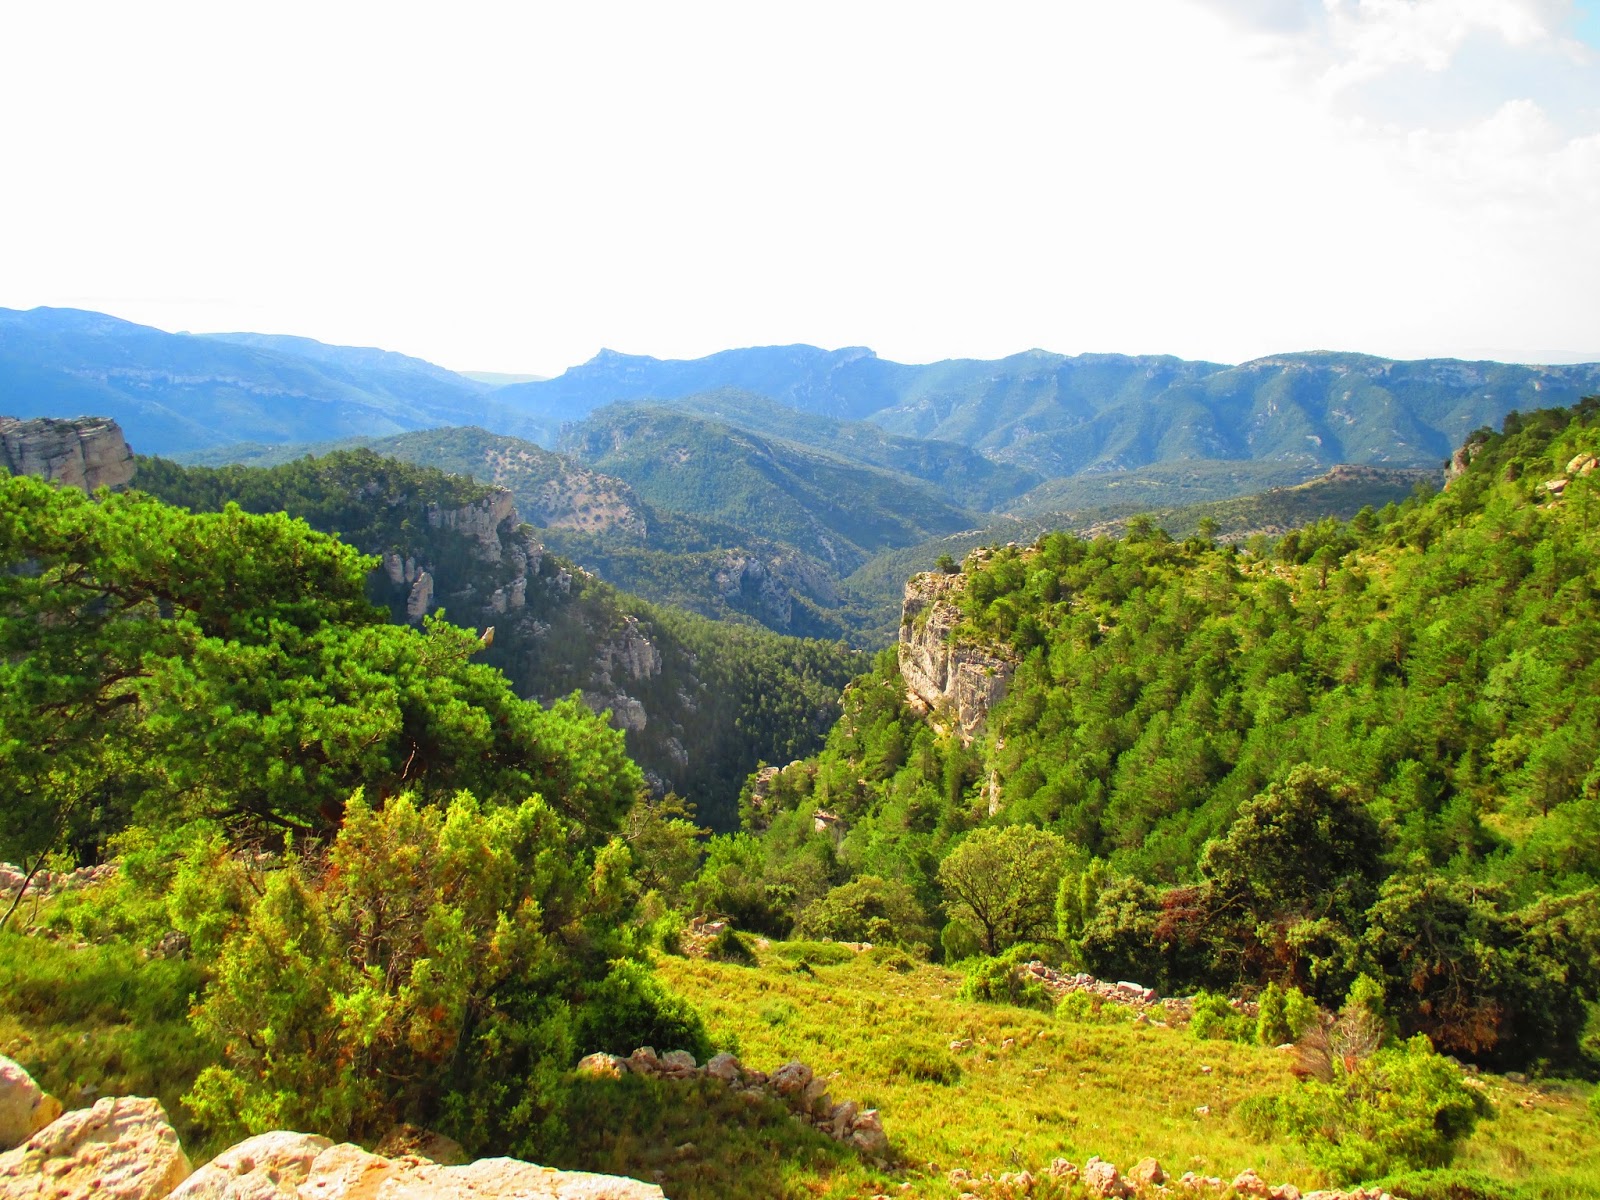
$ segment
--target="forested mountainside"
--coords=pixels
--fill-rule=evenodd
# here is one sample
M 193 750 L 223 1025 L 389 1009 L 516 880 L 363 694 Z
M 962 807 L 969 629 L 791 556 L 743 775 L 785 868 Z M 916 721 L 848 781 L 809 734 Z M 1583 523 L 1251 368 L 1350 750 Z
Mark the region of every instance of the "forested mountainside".
M 1176 541 L 1148 519 L 1132 522 L 1122 540 L 1049 534 L 1029 546 L 974 552 L 959 569 L 919 576 L 908 583 L 899 646 L 846 691 L 844 714 L 818 757 L 756 778 L 744 796 L 745 823 L 760 839 L 732 840 L 723 853 L 767 888 L 722 893 L 725 906 L 754 928 L 814 927 L 838 914 L 830 888 L 901 887 L 906 928 L 943 926 L 945 951 L 1059 937 L 1067 958 L 1103 977 L 1137 979 L 1164 989 L 1295 984 L 1332 1003 L 1364 972 L 1380 981 L 1392 1018 L 1454 1053 L 1502 1062 L 1579 1062 L 1600 988 L 1600 782 L 1593 768 L 1600 745 L 1600 534 L 1600 398 L 1567 410 L 1542 410 L 1472 434 L 1444 491 L 1302 528 L 1253 553 L 1197 535 Z M 1028 902 L 1027 873 L 1034 870 L 1048 895 Z M 987 891 L 970 880 L 1009 874 Z
M 0 389 L 7 411 L 21 417 L 76 417 L 91 413 L 116 420 L 141 452 L 168 454 L 243 441 L 300 442 L 360 435 L 375 436 L 440 425 L 485 424 L 509 433 L 526 433 L 531 426 L 519 413 L 499 405 L 488 386 L 403 355 L 322 345 L 309 339 L 232 334 L 219 338 L 168 333 L 89 311 L 41 308 L 28 311 L 0 310 Z
M 943 499 L 938 488 L 910 476 L 861 465 L 798 443 L 765 436 L 669 408 L 620 406 L 602 410 L 563 433 L 558 448 L 597 469 L 628 481 L 640 495 L 661 507 L 750 529 L 792 545 L 846 574 L 879 550 L 912 544 L 933 535 L 973 526 L 974 514 Z
M 838 688 L 856 669 L 853 654 L 837 644 L 781 637 L 756 627 L 721 627 L 699 617 L 662 609 L 626 595 L 548 552 L 535 532 L 520 522 L 509 491 L 430 468 L 421 468 L 360 449 L 271 467 L 188 468 L 160 459 L 140 459 L 134 486 L 165 502 L 198 512 L 217 512 L 231 502 L 252 513 L 284 512 L 381 559 L 370 577 L 370 593 L 397 621 L 416 623 L 441 608 L 447 620 L 480 632 L 493 625 L 493 637 L 478 658 L 506 673 L 518 695 L 548 703 L 577 691 L 595 711 L 608 711 L 658 792 L 673 790 L 697 805 L 701 820 L 715 828 L 731 828 L 740 783 L 758 761 L 787 761 L 816 744 L 837 711 Z
M 889 362 L 860 347 L 833 352 L 797 346 L 735 350 L 683 363 L 606 352 L 555 379 L 503 389 L 497 398 L 565 422 L 616 400 L 670 401 L 726 387 L 754 392 L 803 411 L 849 420 L 868 420 L 895 434 L 959 443 L 1047 478 L 1187 459 L 1239 459 L 1329 466 L 1342 462 L 1428 467 L 1446 458 L 1470 430 L 1515 410 L 1571 403 L 1600 388 L 1600 364 L 1544 367 L 1450 360 L 1395 361 L 1357 354 L 1314 352 L 1276 355 L 1232 367 L 1165 357 L 1089 354 L 1072 357 L 1036 350 L 995 361 L 953 360 L 918 367 Z
M 271 466 L 354 447 L 498 485 L 510 491 L 520 515 L 538 528 L 544 544 L 628 593 L 715 619 L 753 621 L 779 633 L 815 637 L 859 637 L 865 625 L 850 597 L 842 593 L 837 570 L 786 543 L 720 521 L 678 513 L 647 502 L 627 483 L 527 441 L 467 427 L 421 431 L 384 438 L 359 438 L 327 443 L 281 445 L 241 444 L 182 456 L 189 464 Z

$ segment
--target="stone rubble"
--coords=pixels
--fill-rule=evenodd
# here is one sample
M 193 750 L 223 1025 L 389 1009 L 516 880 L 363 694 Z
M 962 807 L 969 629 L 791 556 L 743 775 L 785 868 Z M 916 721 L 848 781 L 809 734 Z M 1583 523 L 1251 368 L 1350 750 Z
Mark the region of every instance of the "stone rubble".
M 619 1078 L 630 1073 L 657 1078 L 677 1079 L 714 1078 L 754 1103 L 766 1097 L 782 1100 L 795 1118 L 819 1130 L 827 1136 L 871 1156 L 883 1156 L 889 1148 L 877 1109 L 862 1109 L 855 1101 L 836 1102 L 828 1091 L 828 1081 L 816 1075 L 809 1066 L 796 1060 L 784 1064 L 769 1074 L 743 1066 L 733 1054 L 717 1053 L 701 1067 L 687 1051 L 674 1051 L 661 1055 L 652 1046 L 640 1047 L 627 1057 L 603 1053 L 588 1054 L 577 1066 L 578 1075 L 594 1078 Z
M 116 872 L 116 864 L 108 863 L 55 873 L 42 869 L 36 872 L 29 881 L 26 870 L 13 864 L 0 862 L 0 897 L 13 898 L 26 884 L 25 895 L 44 897 L 55 892 L 76 890 L 108 879 Z

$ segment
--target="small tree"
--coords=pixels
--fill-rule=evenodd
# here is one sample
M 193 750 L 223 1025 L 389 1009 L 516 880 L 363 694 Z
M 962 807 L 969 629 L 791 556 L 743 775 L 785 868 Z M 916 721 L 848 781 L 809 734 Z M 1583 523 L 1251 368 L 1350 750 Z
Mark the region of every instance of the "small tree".
M 984 952 L 991 955 L 1019 942 L 1049 935 L 1053 924 L 1054 902 L 1068 851 L 1066 842 L 1056 834 L 1030 826 L 983 827 L 971 833 L 940 865 L 937 878 L 950 900 L 952 916 L 968 918 L 980 929 Z

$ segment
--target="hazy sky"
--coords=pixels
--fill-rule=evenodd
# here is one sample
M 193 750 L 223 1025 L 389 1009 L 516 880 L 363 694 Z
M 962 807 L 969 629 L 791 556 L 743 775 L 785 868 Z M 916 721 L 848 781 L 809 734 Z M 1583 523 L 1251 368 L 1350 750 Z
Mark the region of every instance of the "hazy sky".
M 604 347 L 681 358 L 750 343 L 864 344 L 904 362 L 1044 349 L 1167 353 L 1224 361 L 1310 347 L 1541 361 L 1600 359 L 1600 0 L 1056 0 L 1052 3 L 409 4 L 53 3 L 0 7 L 0 305 L 89 307 L 174 330 L 252 329 L 403 350 L 458 368 L 555 373 Z

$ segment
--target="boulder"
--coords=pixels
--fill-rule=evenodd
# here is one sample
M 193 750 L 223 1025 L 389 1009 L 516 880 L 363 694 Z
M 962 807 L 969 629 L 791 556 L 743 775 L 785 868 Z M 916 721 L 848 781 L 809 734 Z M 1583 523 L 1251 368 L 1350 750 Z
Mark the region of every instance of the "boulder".
M 732 1054 L 723 1052 L 715 1055 L 708 1061 L 705 1067 L 706 1073 L 727 1083 L 736 1083 L 741 1077 L 741 1067 L 738 1059 Z
M 580 1060 L 575 1069 L 578 1076 L 593 1078 L 620 1078 L 629 1072 L 629 1060 L 607 1053 L 593 1053 Z
M 139 1200 L 161 1200 L 190 1175 L 189 1164 L 158 1100 L 141 1098 L 104 1098 L 91 1107 L 66 1114 L 33 1135 L 26 1142 L 0 1156 L 0 1200 Z
M 695 1071 L 698 1065 L 693 1054 L 684 1050 L 673 1050 L 663 1056 L 662 1061 L 664 1066 L 680 1071 Z
M 1091 1193 L 1099 1196 L 1120 1198 L 1129 1196 L 1132 1190 L 1121 1176 L 1116 1165 L 1093 1156 L 1084 1166 L 1081 1177 L 1083 1184 Z
M 315 1159 L 333 1144 L 327 1138 L 303 1133 L 279 1131 L 253 1137 L 227 1150 L 199 1169 L 172 1192 L 169 1200 L 300 1200 L 299 1185 L 307 1179 Z
M 1137 1187 L 1157 1186 L 1165 1183 L 1169 1177 L 1154 1157 L 1145 1157 L 1127 1172 L 1127 1179 Z
M 16 1147 L 61 1115 L 61 1104 L 39 1087 L 23 1067 L 9 1058 L 0 1055 L 0 1152 Z
M 1272 1189 L 1266 1181 L 1262 1180 L 1254 1169 L 1246 1169 L 1238 1174 L 1234 1179 L 1231 1186 L 1237 1195 L 1241 1197 L 1269 1197 Z
M 865 1152 L 873 1154 L 881 1154 L 888 1149 L 888 1139 L 883 1130 L 878 1112 L 874 1109 L 868 1109 L 858 1114 L 853 1120 L 850 1136 L 851 1143 Z
M 313 1162 L 307 1177 L 298 1187 L 298 1200 L 665 1200 L 660 1187 L 619 1176 L 562 1171 L 505 1158 L 482 1159 L 464 1166 L 443 1166 L 409 1158 L 391 1159 L 369 1153 L 354 1145 L 342 1144 L 323 1150 Z
M 791 1061 L 778 1069 L 771 1077 L 771 1087 L 781 1095 L 787 1096 L 803 1092 L 813 1078 L 813 1071 L 803 1063 L 796 1061 Z

